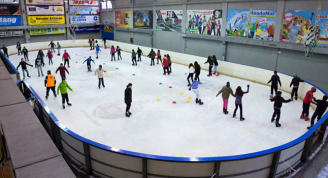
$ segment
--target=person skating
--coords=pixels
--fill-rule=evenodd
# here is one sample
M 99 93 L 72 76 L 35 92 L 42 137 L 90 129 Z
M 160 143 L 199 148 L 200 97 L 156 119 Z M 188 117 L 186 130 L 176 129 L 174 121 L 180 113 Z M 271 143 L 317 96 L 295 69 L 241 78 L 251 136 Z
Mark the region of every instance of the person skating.
M 55 97 L 57 97 L 55 89 L 56 85 L 56 80 L 54 75 L 52 75 L 50 70 L 48 70 L 47 73 L 47 75 L 45 79 L 46 95 L 46 99 L 48 99 L 50 89 L 51 90 L 52 90 L 53 93 Z
M 39 50 L 37 56 L 39 56 L 42 62 L 42 63 L 44 67 L 45 62 L 44 64 L 44 56 L 45 56 L 42 50 Z
M 65 73 L 67 72 L 68 75 L 69 73 L 69 72 L 65 66 L 64 66 L 62 62 L 58 68 L 57 67 L 56 74 L 59 70 L 60 74 L 60 75 L 62 79 L 66 79 L 66 77 Z
M 91 66 L 91 62 L 93 62 L 95 65 L 94 59 L 93 61 L 90 55 L 89 58 L 86 59 L 83 63 L 87 62 L 87 68 L 88 72 L 92 72 Z
M 171 74 L 169 72 L 168 66 L 169 66 L 168 60 L 166 55 L 164 55 L 162 63 L 164 74 L 163 72 L 164 75 L 169 74 L 167 75 Z
M 56 46 L 54 42 L 52 40 L 48 46 L 50 46 L 50 48 L 51 52 L 55 53 L 55 48 Z
M 304 82 L 305 81 L 301 79 L 296 75 L 295 75 L 290 84 L 290 88 L 291 87 L 293 86 L 291 94 L 291 99 L 292 101 L 294 96 L 295 96 L 295 100 L 297 100 L 298 96 L 298 90 L 300 82 Z
M 193 80 L 193 76 L 195 72 L 195 69 L 193 64 L 191 63 L 190 62 L 188 69 L 189 69 L 188 78 L 187 76 L 188 86 L 190 86 L 190 84 L 191 84 L 189 79 L 191 79 L 191 82 L 195 81 Z
M 156 54 L 152 48 L 151 50 L 147 57 L 148 57 L 151 59 L 151 63 L 150 66 L 155 65 L 154 60 L 156 56 Z
M 62 80 L 62 81 L 57 88 L 57 95 L 59 94 L 59 90 L 60 91 L 62 98 L 62 106 L 64 110 L 65 108 L 65 101 L 69 107 L 70 106 L 72 105 L 69 101 L 68 95 L 67 88 L 71 91 L 73 92 L 72 88 L 69 86 L 64 77 Z
M 21 45 L 20 42 L 17 42 L 16 47 L 18 51 L 18 55 L 21 55 L 22 53 L 21 49 Z
M 200 81 L 199 75 L 200 77 L 201 68 L 197 61 L 195 61 L 194 64 L 195 72 L 195 76 L 194 80 L 196 80 Z
M 286 100 L 282 97 L 281 96 L 282 92 L 280 91 L 279 91 L 275 94 L 277 95 L 269 100 L 272 102 L 274 102 L 274 112 L 272 116 L 271 121 L 272 122 L 276 121 L 275 123 L 276 127 L 281 127 L 281 124 L 279 123 L 281 111 L 282 103 L 287 103 L 291 101 L 291 100 L 292 99 Z
M 42 68 L 44 65 L 44 64 L 39 55 L 38 55 L 36 59 L 35 60 L 35 68 L 37 68 L 38 72 L 38 77 L 40 77 L 40 72 L 42 76 L 44 76 Z
M 244 92 L 239 85 L 237 88 L 235 94 L 235 109 L 233 115 L 233 119 L 236 115 L 236 113 L 238 109 L 239 106 L 240 110 L 240 121 L 242 121 L 246 119 L 243 116 L 242 103 L 242 99 L 243 95 L 249 92 L 249 85 L 247 85 L 247 90 L 248 91 Z
M 225 86 L 220 90 L 216 96 L 216 97 L 222 93 L 223 105 L 223 110 L 224 114 L 228 114 L 228 103 L 229 97 L 230 95 L 235 96 L 233 93 L 232 89 L 230 87 L 230 82 L 227 82 L 226 86 Z
M 53 60 L 52 62 L 53 54 L 51 51 L 52 50 L 48 50 L 46 57 L 48 57 L 49 61 L 49 65 L 53 65 Z
M 28 55 L 28 51 L 26 47 L 24 45 L 22 52 L 23 50 L 24 59 L 25 61 L 29 61 Z
M 172 71 L 171 65 L 172 67 L 172 63 L 171 58 L 169 54 L 165 55 L 167 56 L 168 62 L 168 69 L 170 75 Z
M 65 67 L 67 62 L 68 68 L 70 68 L 69 61 L 71 59 L 70 56 L 66 50 L 64 50 L 64 54 L 63 54 L 62 58 L 64 61 L 64 65 Z
M 100 48 L 98 44 L 96 46 L 96 59 L 98 59 L 99 51 L 100 53 Z
M 162 62 L 160 50 L 158 50 L 156 55 L 157 57 L 157 64 L 159 64 L 159 60 L 162 64 Z
M 303 100 L 303 104 L 302 113 L 300 117 L 300 119 L 305 119 L 303 120 L 308 121 L 309 119 L 309 111 L 310 105 L 311 103 L 315 104 L 315 102 L 313 100 L 314 96 L 313 98 L 313 93 L 317 92 L 315 87 L 312 87 L 311 90 L 309 90 L 306 94 L 305 98 Z
M 59 42 L 57 42 L 57 49 L 58 53 L 57 56 L 58 56 L 62 55 L 60 53 L 61 48 L 62 48 Z
M 114 58 L 114 61 L 116 61 L 115 56 L 115 51 L 116 53 L 114 46 L 112 46 L 110 52 L 111 56 L 111 60 L 112 62 Z
M 6 46 L 4 44 L 2 48 L 2 49 L 5 56 L 9 57 L 8 52 L 8 50 Z
M 315 118 L 316 120 L 316 117 L 318 122 L 322 117 L 326 110 L 328 106 L 328 102 L 327 101 L 328 97 L 326 96 L 327 95 L 323 96 L 322 100 L 320 100 L 314 99 L 314 102 L 315 100 L 317 106 L 316 109 L 311 118 L 311 126 L 306 128 L 310 129 L 314 124 Z
M 121 59 L 122 60 L 121 54 L 121 50 L 119 46 L 117 46 L 116 50 L 118 58 L 119 61 Z
M 99 68 L 95 71 L 95 75 L 98 75 L 98 87 L 100 90 L 101 83 L 104 89 L 105 88 L 103 76 L 104 76 L 104 72 L 106 72 L 102 67 L 102 65 L 99 65 Z
M 143 54 L 142 50 L 138 47 L 137 51 L 138 57 L 137 61 L 141 62 L 141 55 Z
M 90 48 L 91 51 L 92 49 L 92 41 L 90 37 L 88 41 Z
M 211 56 L 208 56 L 207 61 L 203 64 L 209 63 L 209 72 L 208 76 L 212 76 L 212 70 L 213 64 L 213 60 Z
M 29 77 L 30 79 L 30 77 L 29 73 L 27 69 L 27 65 L 31 67 L 33 67 L 33 65 L 29 64 L 26 62 L 25 62 L 23 58 L 21 58 L 21 62 L 19 64 L 16 68 L 18 70 L 19 67 L 21 66 L 23 74 L 23 81 L 25 78 L 25 71 L 27 73 L 27 77 Z
M 274 97 L 273 96 L 273 92 L 274 90 L 276 95 L 277 94 L 278 88 L 278 82 L 281 87 L 281 83 L 280 78 L 277 74 L 277 71 L 274 71 L 274 73 L 271 78 L 267 83 L 271 83 L 271 94 L 270 98 Z
M 212 59 L 213 57 L 214 68 L 214 70 L 213 74 L 217 76 L 219 76 L 218 67 L 218 61 L 215 55 L 213 55 Z
M 134 49 L 132 49 L 131 58 L 132 56 L 132 65 L 136 65 L 137 67 L 136 55 L 136 51 L 135 53 Z
M 133 84 L 129 83 L 126 88 L 125 90 L 124 101 L 125 99 L 126 109 L 126 114 L 125 112 L 126 117 L 130 117 L 132 113 L 131 114 L 130 109 L 132 101 L 132 85 Z
M 95 42 L 94 38 L 91 39 L 92 43 L 92 50 L 96 49 L 95 48 Z
M 191 85 L 189 89 L 190 90 L 191 90 L 195 93 L 196 97 L 196 104 L 203 105 L 203 102 L 201 101 L 199 92 L 198 87 L 199 84 L 203 84 L 199 81 L 197 80 L 194 80 Z
M 104 42 L 104 49 L 107 49 L 106 42 L 107 39 L 105 37 L 101 40 Z

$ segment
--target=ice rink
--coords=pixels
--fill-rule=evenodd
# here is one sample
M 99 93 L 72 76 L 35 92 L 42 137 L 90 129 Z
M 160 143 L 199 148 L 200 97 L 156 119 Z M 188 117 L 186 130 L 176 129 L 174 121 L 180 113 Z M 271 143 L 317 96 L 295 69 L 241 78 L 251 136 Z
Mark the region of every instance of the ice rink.
M 281 145 L 297 138 L 306 132 L 310 122 L 299 119 L 302 108 L 302 101 L 298 100 L 283 105 L 281 112 L 281 128 L 276 128 L 274 124 L 270 122 L 273 111 L 273 102 L 268 101 L 270 88 L 266 86 L 221 75 L 217 76 L 207 77 L 208 71 L 201 71 L 200 80 L 204 83 L 198 87 L 204 104 L 202 106 L 195 104 L 195 95 L 187 88 L 187 66 L 172 64 L 172 74 L 164 77 L 161 65 L 150 66 L 150 60 L 144 56 L 137 66 L 132 66 L 130 53 L 122 52 L 123 61 L 110 62 L 109 48 L 100 52 L 99 59 L 95 59 L 95 51 L 88 48 L 71 48 L 67 50 L 72 58 L 67 81 L 74 91 L 68 93 L 72 106 L 63 110 L 61 103 L 61 96 L 55 98 L 51 92 L 47 101 L 45 97 L 46 89 L 44 85 L 45 77 L 38 77 L 36 68 L 27 67 L 32 77 L 26 79 L 45 102 L 50 109 L 65 126 L 74 132 L 88 139 L 116 148 L 142 153 L 166 156 L 191 157 L 203 157 L 237 155 L 259 151 Z M 245 92 L 248 83 L 251 91 L 243 96 L 243 109 L 245 121 L 239 121 L 239 110 L 235 119 L 232 116 L 234 108 L 235 97 L 230 96 L 228 109 L 230 114 L 224 115 L 222 111 L 222 96 L 215 97 L 218 91 L 225 85 L 229 80 L 233 91 L 240 85 Z M 131 111 L 133 115 L 129 118 L 125 117 L 124 89 L 129 82 L 133 83 L 133 99 Z M 107 72 L 104 77 L 106 88 L 98 89 L 98 78 L 93 72 L 101 63 Z M 62 61 L 60 56 L 54 55 L 54 65 L 49 66 L 47 57 L 43 71 L 45 75 L 47 70 L 54 72 Z M 86 63 L 82 64 L 84 59 L 91 55 L 97 65 L 92 64 L 93 73 L 87 72 Z M 29 52 L 30 64 L 34 65 L 37 52 Z M 22 56 L 13 55 L 10 58 L 16 67 Z M 61 79 L 58 72 L 55 76 L 57 80 L 57 87 Z M 286 93 L 282 93 L 285 100 L 291 96 Z M 18 72 L 22 73 L 20 67 Z M 176 104 L 171 103 L 176 100 Z

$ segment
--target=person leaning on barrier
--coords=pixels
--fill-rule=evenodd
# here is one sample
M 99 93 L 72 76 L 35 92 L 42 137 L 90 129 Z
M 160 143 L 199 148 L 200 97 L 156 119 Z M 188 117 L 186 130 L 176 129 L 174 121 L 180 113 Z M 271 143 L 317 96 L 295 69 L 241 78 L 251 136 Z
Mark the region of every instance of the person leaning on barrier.
M 316 103 L 317 107 L 311 118 L 311 126 L 306 128 L 310 129 L 314 124 L 315 119 L 317 118 L 318 122 L 321 119 L 328 106 L 328 102 L 327 101 L 328 97 L 326 95 L 324 96 L 323 96 L 322 100 L 318 100 L 314 98 L 314 100 Z

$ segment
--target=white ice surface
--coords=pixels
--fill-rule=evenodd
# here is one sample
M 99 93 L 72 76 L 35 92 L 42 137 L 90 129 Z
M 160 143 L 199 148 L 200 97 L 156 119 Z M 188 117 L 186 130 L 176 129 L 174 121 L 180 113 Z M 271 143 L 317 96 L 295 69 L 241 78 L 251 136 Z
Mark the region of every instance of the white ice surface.
M 110 62 L 109 49 L 100 51 L 100 58 L 96 60 L 96 65 L 92 64 L 93 72 L 99 64 L 103 65 L 109 77 L 104 77 L 106 88 L 99 90 L 97 86 L 98 80 L 94 73 L 87 72 L 86 64 L 81 64 L 85 57 L 91 56 L 95 58 L 95 51 L 91 51 L 87 48 L 72 48 L 68 50 L 72 58 L 70 72 L 67 77 L 68 83 L 75 92 L 69 92 L 70 101 L 73 105 L 63 110 L 61 104 L 61 96 L 55 98 L 51 92 L 48 100 L 45 99 L 44 77 L 37 77 L 37 68 L 28 68 L 32 77 L 26 80 L 44 100 L 51 110 L 64 125 L 75 133 L 99 143 L 121 149 L 143 153 L 166 156 L 195 157 L 227 156 L 254 152 L 275 147 L 294 140 L 306 132 L 309 122 L 299 119 L 302 107 L 302 101 L 295 101 L 283 105 L 280 122 L 283 127 L 277 128 L 270 121 L 273 111 L 273 103 L 268 100 L 270 88 L 262 85 L 225 76 L 217 76 L 207 77 L 207 71 L 201 71 L 200 81 L 204 83 L 200 86 L 201 99 L 204 103 L 203 107 L 195 104 L 195 94 L 188 90 L 186 78 L 187 66 L 172 64 L 173 73 L 169 76 L 162 75 L 163 71 L 160 65 L 150 66 L 150 60 L 144 57 L 137 67 L 132 65 L 130 53 L 122 53 L 123 61 Z M 230 97 L 228 106 L 229 114 L 225 116 L 222 112 L 222 97 L 215 97 L 219 89 L 225 85 L 229 80 L 233 90 L 238 86 L 242 86 L 244 91 L 250 83 L 250 93 L 243 96 L 243 106 L 245 121 L 239 121 L 239 110 L 236 118 L 232 118 L 235 97 Z M 133 115 L 129 118 L 125 118 L 124 90 L 129 82 L 133 83 L 133 101 L 131 111 Z M 45 61 L 44 73 L 50 69 L 53 74 L 61 61 L 61 57 L 54 55 L 54 65 L 49 67 L 47 57 Z M 13 54 L 10 58 L 16 67 L 21 57 Z M 37 52 L 30 52 L 29 56 L 33 65 Z M 61 79 L 59 73 L 55 75 L 58 85 Z M 289 94 L 283 93 L 283 97 L 288 100 Z M 190 103 L 185 102 L 191 97 Z M 178 104 L 171 104 L 175 100 Z

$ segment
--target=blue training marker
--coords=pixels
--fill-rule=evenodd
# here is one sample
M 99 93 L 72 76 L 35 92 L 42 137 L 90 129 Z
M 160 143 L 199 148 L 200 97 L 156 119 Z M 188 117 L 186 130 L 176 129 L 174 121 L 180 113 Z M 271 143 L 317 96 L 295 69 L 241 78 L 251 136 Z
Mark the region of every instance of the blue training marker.
M 116 67 L 116 71 L 117 70 L 120 68 Z
M 132 74 L 132 76 L 135 76 L 137 74 Z
M 103 63 L 104 66 L 106 63 Z
M 161 81 L 159 84 L 160 85 L 162 85 Z

